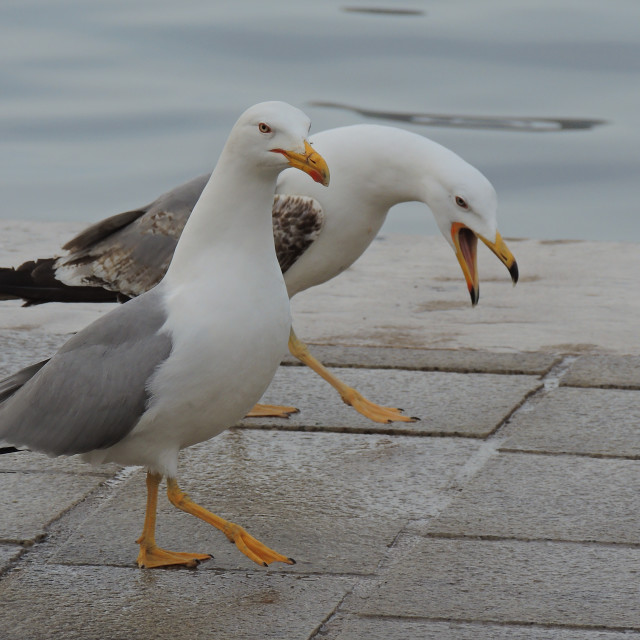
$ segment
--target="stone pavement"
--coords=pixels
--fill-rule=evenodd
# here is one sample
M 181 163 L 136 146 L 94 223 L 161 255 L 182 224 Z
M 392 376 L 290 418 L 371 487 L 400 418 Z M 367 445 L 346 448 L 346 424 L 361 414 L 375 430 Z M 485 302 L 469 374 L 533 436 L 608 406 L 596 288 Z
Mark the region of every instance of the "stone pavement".
M 482 298 L 478 307 L 471 310 L 451 252 L 440 238 L 405 239 L 393 237 L 375 244 L 359 263 L 333 282 L 302 294 L 294 306 L 296 329 L 317 356 L 368 397 L 422 418 L 417 423 L 372 424 L 341 403 L 329 385 L 287 357 L 265 397 L 266 402 L 294 404 L 302 411 L 288 420 L 246 419 L 217 438 L 182 452 L 181 483 L 195 500 L 243 526 L 266 543 L 298 560 L 296 566 L 257 567 L 239 553 L 218 531 L 160 501 L 157 539 L 166 548 L 213 553 L 214 558 L 194 569 L 140 571 L 134 565 L 144 509 L 144 472 L 138 469 L 92 468 L 73 459 L 55 460 L 29 453 L 0 455 L 0 639 L 336 639 L 552 639 L 619 640 L 640 637 L 640 352 L 637 284 L 630 284 L 639 262 L 638 245 L 509 241 L 524 277 L 514 290 L 502 270 L 481 263 Z M 51 305 L 27 310 L 10 301 L 0 303 L 0 374 L 8 373 L 50 353 L 69 333 L 109 307 Z M 41 225 L 43 245 L 65 240 Z M 17 264 L 0 251 L 0 264 Z

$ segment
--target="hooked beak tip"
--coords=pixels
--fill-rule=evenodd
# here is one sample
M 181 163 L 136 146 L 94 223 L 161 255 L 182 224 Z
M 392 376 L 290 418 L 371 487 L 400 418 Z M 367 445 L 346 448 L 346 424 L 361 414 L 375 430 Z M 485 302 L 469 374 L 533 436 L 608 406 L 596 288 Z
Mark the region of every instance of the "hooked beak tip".
M 519 277 L 519 271 L 518 267 L 517 262 L 514 261 L 512 265 L 509 268 L 509 272 L 513 283 L 514 287 L 518 281 Z

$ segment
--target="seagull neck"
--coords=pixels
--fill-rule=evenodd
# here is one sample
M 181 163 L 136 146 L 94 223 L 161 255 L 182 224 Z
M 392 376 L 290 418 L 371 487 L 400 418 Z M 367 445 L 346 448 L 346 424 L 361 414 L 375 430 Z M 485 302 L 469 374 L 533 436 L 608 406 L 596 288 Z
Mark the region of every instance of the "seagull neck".
M 183 273 L 191 268 L 201 269 L 200 259 L 214 260 L 223 253 L 233 253 L 236 257 L 251 255 L 259 259 L 263 256 L 275 259 L 271 214 L 277 176 L 271 171 L 251 171 L 234 157 L 226 157 L 223 152 L 184 229 L 167 273 L 169 280 L 178 271 Z
M 377 161 L 375 184 L 369 179 L 368 197 L 377 203 L 378 207 L 386 213 L 391 206 L 399 203 L 416 201 L 428 203 L 431 193 L 431 185 L 428 176 L 438 171 L 438 151 L 441 147 L 429 140 L 410 133 L 393 130 L 388 138 L 380 136 L 373 139 L 368 153 L 369 157 Z
M 404 150 L 403 165 L 405 201 L 419 201 L 431 206 L 430 202 L 432 198 L 432 177 L 439 174 L 439 153 L 443 147 L 422 136 L 407 137 L 406 146 Z

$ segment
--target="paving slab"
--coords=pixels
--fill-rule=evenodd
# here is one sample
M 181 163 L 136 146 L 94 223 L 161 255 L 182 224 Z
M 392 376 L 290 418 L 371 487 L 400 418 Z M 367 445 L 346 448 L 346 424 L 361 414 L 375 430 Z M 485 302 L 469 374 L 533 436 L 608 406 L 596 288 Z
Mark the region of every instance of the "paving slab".
M 213 558 L 199 565 L 198 571 L 203 572 L 232 570 L 277 573 L 336 575 L 372 575 L 385 556 L 388 548 L 408 521 L 407 518 L 360 517 L 348 518 L 308 517 L 302 516 L 298 519 L 285 518 L 276 513 L 270 516 L 264 515 L 230 513 L 213 507 L 212 511 L 226 519 L 241 525 L 252 535 L 278 552 L 295 559 L 296 565 L 274 564 L 268 570 L 260 567 L 247 558 L 218 531 L 187 514 L 176 511 L 159 510 L 156 538 L 159 545 L 169 550 L 212 554 Z M 81 525 L 72 531 L 65 529 L 48 542 L 61 545 L 46 555 L 49 562 L 68 565 L 97 565 L 135 568 L 138 546 L 135 542 L 141 532 L 144 514 L 143 503 L 137 500 L 135 506 L 126 500 L 95 513 L 89 522 Z M 100 526 L 100 516 L 105 518 Z
M 194 498 L 228 504 L 235 510 L 254 510 L 259 495 L 266 510 L 273 503 L 280 515 L 297 517 L 313 511 L 322 515 L 352 517 L 373 515 L 395 517 L 415 517 L 422 512 L 431 492 L 438 492 L 447 487 L 454 474 L 478 450 L 479 444 L 475 440 L 450 438 L 393 437 L 381 435 L 287 432 L 252 430 L 227 431 L 219 437 L 185 451 L 181 467 L 189 471 L 184 486 Z
M 545 539 L 640 544 L 640 530 L 638 526 L 638 514 L 640 510 L 640 464 L 634 460 L 607 459 L 503 453 L 493 457 L 464 487 L 457 498 L 435 518 L 411 530 L 435 535 L 474 536 L 531 539 Z
M 640 315 L 640 297 L 633 295 L 638 263 L 638 246 L 632 243 L 608 243 L 509 239 L 509 246 L 519 262 L 521 278 L 516 288 L 511 287 L 509 275 L 492 253 L 482 246 L 478 252 L 481 294 L 479 304 L 472 309 L 462 274 L 451 249 L 441 236 L 407 236 L 382 234 L 353 266 L 326 284 L 302 292 L 293 299 L 293 318 L 299 338 L 321 344 L 356 346 L 478 350 L 509 353 L 530 352 L 591 354 L 600 353 L 640 355 L 636 320 Z M 80 228 L 59 223 L 17 222 L 0 222 L 0 266 L 18 265 L 22 260 L 59 253 L 60 246 Z M 42 305 L 22 310 L 18 301 L 0 302 L 0 330 L 30 326 L 37 330 L 45 325 L 52 335 L 77 330 L 109 309 L 112 305 Z
M 286 638 L 335 637 L 575 638 L 616 640 L 640 630 L 637 601 L 640 552 L 637 524 L 639 479 L 633 404 L 637 391 L 639 296 L 630 296 L 638 264 L 637 245 L 509 240 L 523 276 L 514 290 L 503 267 L 486 249 L 480 248 L 481 303 L 472 309 L 455 258 L 442 238 L 379 238 L 356 265 L 329 283 L 296 296 L 292 311 L 298 336 L 312 344 L 313 352 L 374 401 L 400 406 L 424 419 L 415 425 L 374 425 L 342 404 L 334 390 L 304 367 L 283 367 L 268 401 L 299 405 L 303 412 L 287 421 L 251 422 L 184 453 L 181 484 L 199 503 L 245 526 L 260 539 L 299 560 L 295 567 L 257 568 L 209 526 L 161 501 L 157 539 L 170 549 L 212 552 L 217 556 L 196 570 L 140 571 L 134 567 L 145 499 L 144 472 L 108 468 L 92 472 L 75 460 L 53 461 L 37 456 L 0 456 L 2 527 L 15 515 L 26 528 L 25 547 L 7 542 L 22 537 L 0 537 L 0 617 L 1 638 Z M 52 304 L 24 309 L 17 300 L 0 302 L 0 377 L 46 357 L 73 333 L 114 306 Z M 1 266 L 52 253 L 74 233 L 58 225 L 6 224 L 0 236 Z M 578 355 L 554 391 L 530 396 L 544 374 L 566 354 Z M 495 438 L 482 441 L 510 416 Z
M 0 454 L 0 472 L 13 472 L 17 471 L 28 472 L 37 472 L 53 474 L 63 473 L 81 475 L 86 474 L 97 476 L 111 477 L 117 473 L 121 467 L 115 464 L 107 464 L 99 466 L 93 466 L 82 461 L 79 456 L 63 457 L 53 458 L 41 453 L 23 450 L 15 453 Z
M 572 363 L 568 370 L 561 380 L 561 385 L 583 387 L 610 387 L 632 389 L 640 389 L 640 356 L 623 356 L 601 355 L 599 356 L 582 356 Z
M 50 347 L 63 344 L 69 337 L 112 309 L 116 303 L 50 303 L 24 308 L 20 300 L 0 300 L 0 334 L 7 337 L 3 340 L 5 350 L 13 353 L 7 353 L 4 360 L 9 367 L 27 365 L 50 356 Z M 23 365 L 21 358 L 28 359 Z M 22 340 L 17 340 L 18 336 L 22 336 Z
M 377 239 L 351 268 L 329 282 L 298 294 L 293 300 L 294 325 L 299 338 L 319 344 L 477 350 L 495 352 L 535 352 L 577 354 L 601 353 L 640 355 L 637 326 L 640 315 L 640 297 L 629 293 L 637 288 L 638 248 L 635 243 L 607 243 L 508 239 L 509 246 L 518 261 L 521 281 L 513 288 L 503 265 L 484 247 L 478 248 L 478 268 L 480 276 L 480 299 L 478 305 L 472 309 L 460 270 L 450 248 L 441 238 L 400 236 L 394 234 Z
M 386 368 L 431 371 L 452 371 L 464 373 L 489 373 L 543 375 L 561 358 L 554 354 L 534 352 L 524 353 L 508 353 L 468 350 L 434 349 L 408 349 L 385 347 L 361 347 L 318 345 L 309 344 L 312 354 L 328 367 L 354 367 L 371 369 Z M 303 366 L 301 362 L 290 355 L 283 360 L 285 364 Z
M 38 329 L 27 326 L 11 330 L 6 329 L 0 332 L 0 379 L 9 376 L 23 368 L 51 357 L 68 338 L 72 334 L 64 335 L 50 333 L 45 329 Z
M 53 521 L 84 498 L 92 491 L 105 481 L 105 476 L 84 474 L 80 475 L 19 472 L 1 472 L 0 477 L 0 512 L 2 516 L 0 523 L 0 541 L 31 544 L 44 535 L 46 527 Z
M 0 613 L 3 640 L 44 640 L 48 639 L 83 640 L 90 638 L 105 640 L 162 640 L 227 638 L 307 640 L 319 624 L 332 613 L 351 586 L 352 580 L 336 576 L 268 575 L 252 572 L 221 573 L 172 570 L 153 572 L 107 567 L 74 567 L 54 565 L 31 565 L 10 574 L 0 585 Z
M 407 536 L 401 538 L 374 580 L 358 584 L 345 601 L 343 611 L 360 616 L 382 616 L 451 619 L 460 622 L 555 625 L 581 628 L 602 627 L 612 630 L 640 630 L 640 609 L 638 605 L 638 572 L 640 568 L 640 548 L 548 542 L 443 539 Z
M 520 451 L 563 453 L 640 458 L 640 391 L 626 390 L 561 387 L 549 393 L 539 394 L 529 400 L 525 406 L 511 417 L 508 424 L 500 431 L 500 436 L 508 436 L 500 448 L 504 451 Z
M 185 480 L 180 485 L 197 502 L 244 527 L 267 544 L 296 559 L 296 567 L 282 566 L 282 570 L 298 572 L 373 573 L 396 536 L 411 518 L 423 518 L 436 512 L 443 492 L 453 476 L 480 447 L 476 440 L 414 438 L 353 434 L 283 432 L 244 430 L 230 431 L 184 452 L 180 466 Z M 117 486 L 91 513 L 83 513 L 79 521 L 61 529 L 54 537 L 52 561 L 73 564 L 102 564 L 130 566 L 138 552 L 134 542 L 141 532 L 145 497 L 144 475 L 138 471 Z M 204 569 L 250 569 L 255 566 L 220 534 L 199 520 L 172 507 L 163 496 L 158 506 L 157 541 L 168 549 L 211 553 L 216 557 L 200 566 Z
M 374 423 L 343 403 L 335 390 L 307 367 L 280 367 L 275 377 L 261 402 L 296 406 L 301 411 L 286 420 L 275 418 L 247 418 L 240 423 L 244 426 L 286 429 L 315 428 L 326 430 L 364 432 L 377 432 L 423 435 L 461 435 L 473 437 L 485 437 L 494 431 L 541 383 L 536 376 L 455 373 L 390 370 L 364 370 L 349 368 L 335 368 L 331 369 L 342 381 L 355 388 L 367 398 L 380 404 L 402 408 L 407 416 L 417 416 L 421 420 L 413 423 L 399 422 L 388 424 Z
M 324 640 L 396 640 L 632 640 L 640 638 L 640 633 L 577 629 L 577 628 L 564 629 L 559 627 L 549 628 L 508 624 L 502 626 L 484 623 L 470 623 L 417 621 L 410 619 L 388 619 L 377 617 L 337 616 L 323 626 L 321 633 L 318 637 Z
M 0 574 L 2 574 L 9 566 L 16 559 L 24 552 L 24 547 L 17 545 L 0 544 Z

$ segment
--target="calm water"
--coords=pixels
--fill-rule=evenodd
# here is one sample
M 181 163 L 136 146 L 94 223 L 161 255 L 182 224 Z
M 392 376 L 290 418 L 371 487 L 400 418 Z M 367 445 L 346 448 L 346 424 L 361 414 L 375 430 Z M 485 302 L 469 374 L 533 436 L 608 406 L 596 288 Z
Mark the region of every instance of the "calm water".
M 0 7 L 0 159 L 1 219 L 92 221 L 145 203 L 163 191 L 212 167 L 233 122 L 248 105 L 267 99 L 282 99 L 302 107 L 313 119 L 313 131 L 364 121 L 385 122 L 410 129 L 442 142 L 482 170 L 498 188 L 501 232 L 507 236 L 640 241 L 640 2 L 636 0 L 456 0 L 358 1 L 255 0 L 217 2 L 210 0 L 3 0 Z M 438 233 L 426 208 L 412 204 L 394 208 L 384 229 L 391 232 Z

